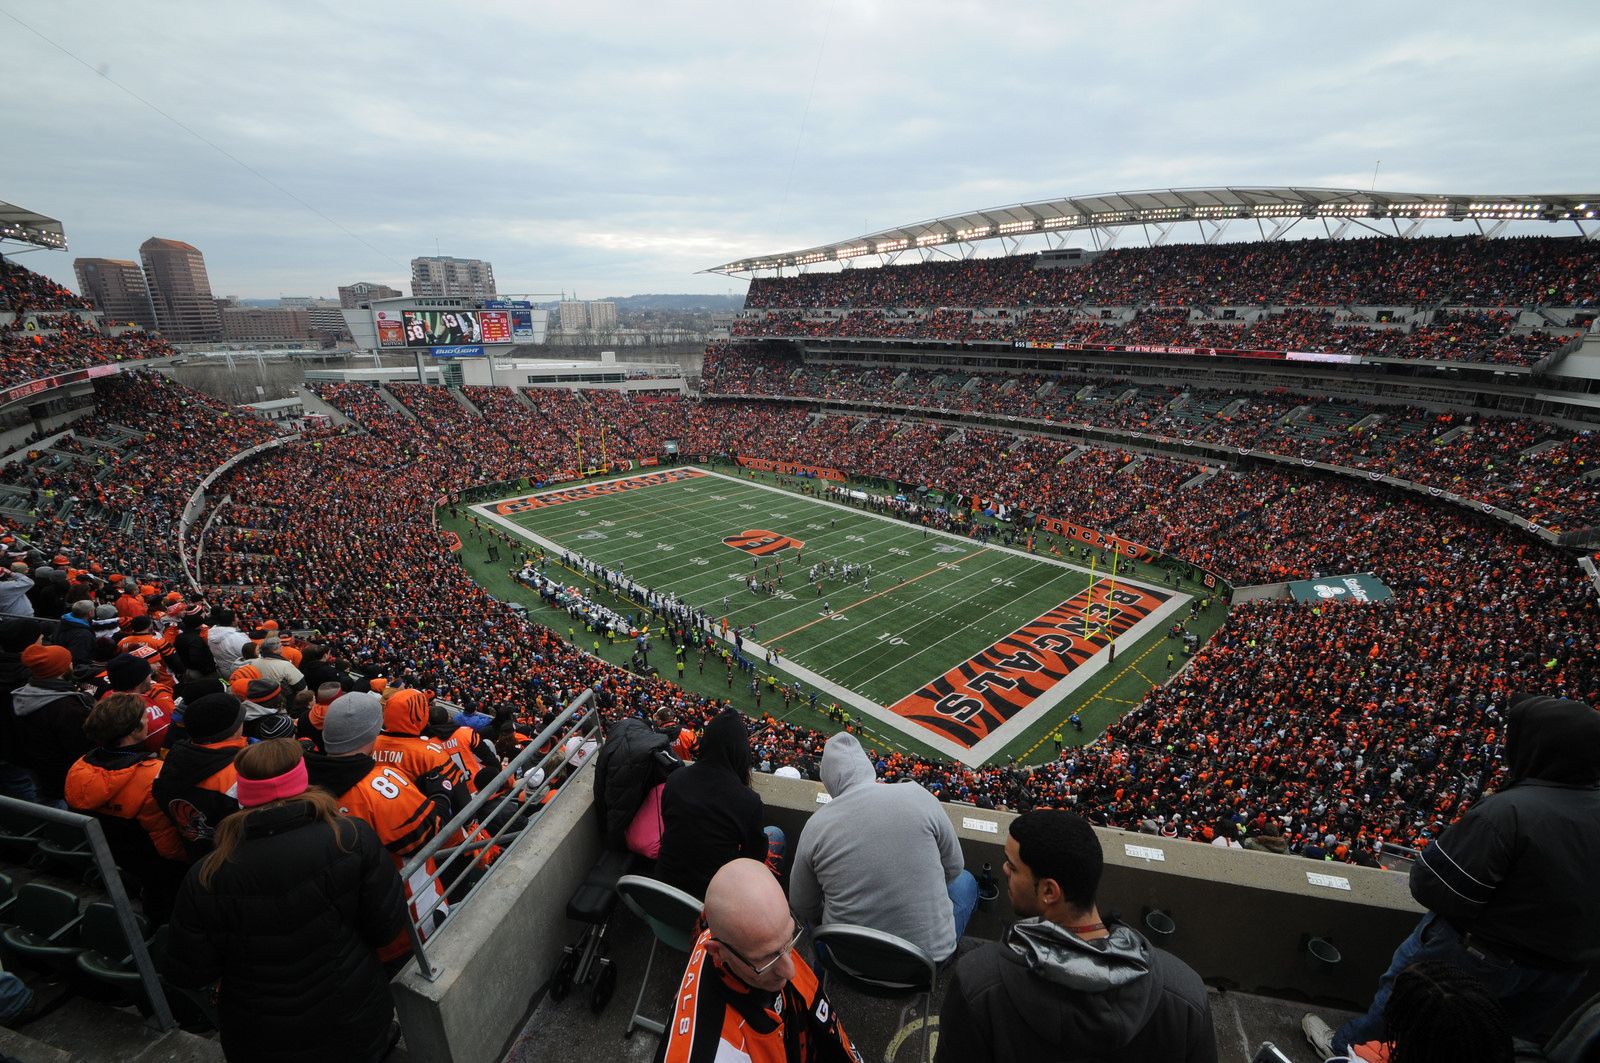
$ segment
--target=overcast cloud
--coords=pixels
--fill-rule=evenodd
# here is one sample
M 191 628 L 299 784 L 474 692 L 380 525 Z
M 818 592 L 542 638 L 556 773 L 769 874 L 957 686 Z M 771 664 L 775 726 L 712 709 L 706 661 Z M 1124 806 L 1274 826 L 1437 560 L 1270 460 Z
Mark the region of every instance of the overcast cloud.
M 151 234 L 186 240 L 203 250 L 218 295 L 331 295 L 337 285 L 365 279 L 408 289 L 410 257 L 435 252 L 491 260 L 502 293 L 740 292 L 744 282 L 695 272 L 746 255 L 801 248 L 931 216 L 1061 195 L 1214 184 L 1370 185 L 1376 159 L 1379 188 L 1447 192 L 1600 192 L 1600 35 L 1592 1 L 1521 5 L 1066 3 L 828 0 L 809 3 L 517 3 L 108 2 L 0 0 L 1 198 L 63 221 L 73 251 L 28 253 L 20 261 L 72 285 L 72 256 L 132 257 Z M 314 212 L 116 86 L 121 84 L 311 206 Z M 87 64 L 61 53 L 14 22 L 19 19 Z

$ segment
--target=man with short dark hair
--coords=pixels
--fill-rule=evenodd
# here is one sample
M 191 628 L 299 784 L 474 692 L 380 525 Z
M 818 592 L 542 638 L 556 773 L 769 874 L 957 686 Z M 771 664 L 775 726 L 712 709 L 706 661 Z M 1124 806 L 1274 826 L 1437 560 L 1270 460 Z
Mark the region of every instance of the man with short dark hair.
M 939 1025 L 939 1063 L 983 1063 L 994 1060 L 1093 1060 L 1110 1063 L 1160 1060 L 1164 1063 L 1215 1063 L 1218 1052 L 1205 987 L 1193 970 L 1124 924 L 1104 922 L 1095 902 L 1104 862 L 1100 844 L 1089 824 L 1070 812 L 1039 810 L 1019 816 L 1011 825 L 1004 867 L 1012 907 L 1022 919 L 1008 929 L 999 943 L 987 943 L 960 958 L 946 993 Z

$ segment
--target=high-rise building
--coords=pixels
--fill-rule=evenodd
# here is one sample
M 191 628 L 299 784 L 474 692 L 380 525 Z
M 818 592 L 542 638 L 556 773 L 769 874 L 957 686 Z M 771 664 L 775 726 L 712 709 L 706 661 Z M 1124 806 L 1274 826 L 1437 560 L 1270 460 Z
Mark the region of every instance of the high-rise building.
M 412 297 L 460 297 L 474 299 L 496 298 L 497 293 L 491 264 L 480 260 L 447 257 L 421 257 L 412 259 Z
M 402 296 L 403 292 L 386 285 L 362 281 L 338 288 L 339 302 L 341 309 L 354 309 L 364 303 L 369 303 L 374 300 L 397 298 Z
M 308 309 L 295 307 L 252 307 L 234 306 L 221 310 L 222 339 L 234 342 L 305 340 L 311 337 Z
M 305 309 L 312 338 L 339 340 L 350 340 L 351 335 L 340 307 L 331 303 L 320 302 Z
M 558 303 L 558 318 L 559 330 L 564 333 L 599 332 L 611 332 L 617 328 L 616 304 L 610 301 L 592 301 L 564 300 Z
M 139 264 L 131 261 L 100 258 L 79 258 L 74 261 L 74 268 L 80 291 L 102 314 L 107 325 L 135 324 L 149 331 L 156 331 L 156 320 L 144 274 Z
M 174 342 L 201 342 L 219 340 L 222 335 L 222 322 L 210 286 L 202 254 L 193 246 L 180 241 L 152 237 L 140 245 L 140 255 L 158 327 L 167 339 Z

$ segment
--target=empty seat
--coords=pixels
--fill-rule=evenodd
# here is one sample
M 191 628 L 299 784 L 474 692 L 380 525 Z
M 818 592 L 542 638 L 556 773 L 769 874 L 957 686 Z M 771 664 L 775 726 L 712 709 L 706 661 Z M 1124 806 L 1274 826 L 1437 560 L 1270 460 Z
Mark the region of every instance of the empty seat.
M 112 996 L 125 1002 L 141 1001 L 143 997 L 140 975 L 133 957 L 132 948 L 113 904 L 96 901 L 85 908 L 79 932 L 79 942 L 86 950 L 78 954 L 75 961 L 79 972 L 92 984 L 109 990 Z M 148 937 L 148 926 L 143 917 L 135 913 L 133 917 L 137 931 L 142 941 Z
M 26 963 L 65 975 L 74 969 L 76 955 L 83 950 L 77 937 L 81 921 L 78 898 L 68 891 L 40 883 L 28 883 L 21 887 L 11 912 L 16 924 L 0 932 L 0 939 L 9 954 Z
M 703 906 L 701 901 L 681 890 L 645 876 L 626 875 L 617 880 L 616 889 L 626 905 L 648 924 L 653 934 L 651 949 L 641 983 L 641 987 L 623 1037 L 630 1037 L 635 1028 L 643 1028 L 659 1034 L 665 1030 L 665 1023 L 641 1015 L 640 1008 L 647 987 L 657 948 L 661 943 L 684 954 L 690 952 L 697 935 L 697 929 Z

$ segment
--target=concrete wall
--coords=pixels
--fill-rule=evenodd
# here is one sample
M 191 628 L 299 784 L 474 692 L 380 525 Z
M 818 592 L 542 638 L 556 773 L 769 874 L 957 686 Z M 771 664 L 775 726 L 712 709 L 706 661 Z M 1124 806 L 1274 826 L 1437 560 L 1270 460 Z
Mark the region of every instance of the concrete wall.
M 1100 828 L 1106 863 L 1099 904 L 1103 915 L 1115 913 L 1191 965 L 1210 985 L 1363 1010 L 1394 951 L 1423 913 L 1410 897 L 1404 874 L 1210 846 Z M 994 940 L 1015 919 L 1004 890 L 1003 848 L 1013 814 L 946 804 L 973 874 L 989 862 L 1002 894 L 991 910 L 978 910 L 966 934 Z M 816 808 L 820 783 L 758 775 L 755 783 L 766 804 L 769 820 L 786 829 L 792 854 L 804 822 Z M 1343 956 L 1333 967 L 1311 960 L 1304 947 L 1311 935 L 1332 942 Z M 1144 915 L 1157 908 L 1176 923 L 1175 933 L 1161 940 L 1144 925 Z M 1349 890 L 1310 884 L 1308 872 L 1346 880 Z M 1127 846 L 1161 852 L 1161 861 L 1129 855 Z M 994 834 L 964 825 L 967 820 L 995 826 Z
M 1422 914 L 1397 873 L 1201 845 L 1120 831 L 1099 830 L 1107 861 L 1100 901 L 1102 915 L 1116 914 L 1192 965 L 1211 986 L 1336 1006 L 1364 1009 L 1393 951 Z M 412 1057 L 445 1063 L 495 1063 L 578 932 L 565 918 L 566 901 L 599 855 L 599 840 L 590 818 L 592 770 L 587 768 L 568 784 L 527 838 L 503 858 L 488 881 L 427 948 L 440 976 L 430 983 L 410 964 L 393 984 Z M 975 874 L 987 862 L 1002 890 L 997 902 L 975 914 L 967 935 L 993 940 L 1014 920 L 1004 889 L 1003 847 L 1013 815 L 947 804 L 969 867 Z M 767 819 L 788 832 L 791 854 L 823 788 L 818 783 L 756 775 L 755 786 L 767 807 Z M 1343 956 L 1331 967 L 1308 956 L 1305 943 L 1311 935 L 1331 941 Z M 1175 921 L 1175 932 L 1161 939 L 1145 926 L 1145 914 L 1156 908 Z M 1312 884 L 1309 873 L 1343 880 L 1348 889 Z
M 392 984 L 410 1058 L 438 1063 L 496 1063 L 558 963 L 564 946 L 576 940 L 578 929 L 565 918 L 566 902 L 600 854 L 600 839 L 592 818 L 592 767 L 587 766 L 568 782 L 519 844 L 503 857 L 475 896 L 428 946 L 427 953 L 440 975 L 430 983 L 410 963 Z

